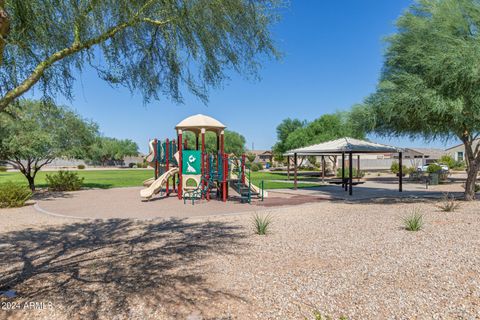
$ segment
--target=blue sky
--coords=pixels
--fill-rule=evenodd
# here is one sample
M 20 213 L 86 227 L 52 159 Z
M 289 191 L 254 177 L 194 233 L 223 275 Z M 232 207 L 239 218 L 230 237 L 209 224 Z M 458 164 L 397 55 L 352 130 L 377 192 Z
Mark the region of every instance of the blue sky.
M 96 121 L 105 135 L 120 138 L 131 138 L 139 144 L 141 151 L 146 151 L 148 140 L 155 137 L 163 138 L 175 136 L 174 125 L 191 114 L 203 113 L 217 118 L 230 128 L 246 136 L 248 148 L 264 149 L 270 148 L 276 141 L 275 127 L 286 117 L 312 120 L 324 114 L 347 109 L 354 104 L 362 102 L 367 95 L 374 91 L 382 64 L 385 45 L 382 39 L 395 31 L 394 20 L 413 2 L 409 0 L 386 1 L 382 0 L 355 0 L 333 1 L 291 0 L 290 6 L 283 11 L 283 18 L 273 29 L 275 39 L 284 56 L 281 61 L 268 61 L 260 73 L 261 81 L 248 80 L 235 74 L 221 89 L 211 91 L 208 105 L 204 105 L 201 101 L 187 94 L 184 106 L 171 103 L 167 98 L 145 105 L 138 94 L 132 96 L 128 90 L 123 88 L 113 88 L 96 77 L 95 71 L 87 70 L 77 78 L 74 101 L 69 102 L 59 96 L 59 102 L 69 105 L 85 117 Z M 404 139 L 387 140 L 371 136 L 372 140 L 403 146 L 424 146 L 423 140 L 411 141 Z M 440 142 L 429 146 L 443 146 Z

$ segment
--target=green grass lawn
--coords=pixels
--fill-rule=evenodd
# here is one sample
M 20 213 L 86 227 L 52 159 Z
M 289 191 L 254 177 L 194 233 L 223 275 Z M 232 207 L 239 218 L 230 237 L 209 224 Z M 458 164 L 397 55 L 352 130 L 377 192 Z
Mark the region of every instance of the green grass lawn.
M 265 189 L 284 189 L 293 188 L 293 173 L 290 174 L 290 182 L 286 182 L 276 181 L 274 180 L 287 180 L 287 172 L 276 172 L 272 173 L 268 172 L 251 172 L 251 179 L 253 184 L 260 186 L 262 180 L 264 184 Z M 301 188 L 319 186 L 323 184 L 317 183 L 301 183 L 304 182 L 317 181 L 317 179 L 313 178 L 308 175 L 302 174 L 302 172 L 298 172 L 297 175 L 298 183 L 298 187 Z
M 88 188 L 110 188 L 123 187 L 142 186 L 143 181 L 154 176 L 153 170 L 124 169 L 120 170 L 78 170 L 79 177 L 84 177 L 84 186 Z M 252 183 L 259 186 L 263 179 L 265 189 L 274 189 L 293 188 L 293 183 L 274 181 L 272 180 L 287 180 L 286 173 L 251 172 Z M 27 180 L 20 172 L 0 172 L 0 183 L 10 181 L 27 185 Z M 35 182 L 38 188 L 46 187 L 46 182 L 45 178 L 46 174 L 51 174 L 54 172 L 40 171 L 37 175 Z M 299 180 L 298 187 L 302 188 L 307 187 L 317 186 L 320 184 L 304 183 L 301 181 L 310 181 L 313 179 L 298 173 Z M 289 177 L 293 180 L 293 174 Z
M 77 171 L 80 177 L 84 177 L 84 186 L 91 188 L 109 188 L 122 187 L 141 186 L 143 181 L 154 176 L 153 170 L 121 169 L 123 170 L 79 170 Z M 28 185 L 26 178 L 20 172 L 2 172 L 0 175 L 0 183 L 2 182 L 11 181 L 21 183 Z M 40 171 L 35 180 L 37 187 L 46 187 L 46 179 L 45 181 L 46 174 L 51 174 L 54 172 Z

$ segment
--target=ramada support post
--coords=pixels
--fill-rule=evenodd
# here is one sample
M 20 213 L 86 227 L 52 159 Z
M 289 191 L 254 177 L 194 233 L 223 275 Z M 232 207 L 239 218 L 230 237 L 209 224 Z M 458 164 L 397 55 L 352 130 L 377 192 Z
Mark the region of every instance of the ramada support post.
M 178 130 L 178 143 L 179 161 L 178 165 L 179 169 L 178 177 L 179 175 L 178 188 L 178 199 L 180 199 L 180 201 L 183 197 L 182 184 L 182 160 L 183 162 L 182 155 L 183 139 L 182 134 L 182 130 Z
M 322 166 L 322 183 L 326 182 L 325 181 L 325 156 L 323 155 L 321 156 Z
M 349 195 L 352 196 L 353 192 L 353 157 L 352 152 L 349 152 L 349 188 Z
M 403 160 L 402 162 L 403 153 L 401 152 L 399 152 L 399 192 L 403 192 Z
M 297 180 L 297 153 L 294 153 L 294 188 L 296 191 L 298 187 Z
M 346 188 L 345 183 L 345 154 L 346 153 L 342 152 L 342 161 L 341 159 L 342 165 L 341 173 L 342 183 L 342 188 Z
M 291 179 L 290 178 L 290 156 L 287 156 L 287 180 Z
M 361 177 L 360 172 L 360 155 L 357 155 L 357 179 L 359 182 Z

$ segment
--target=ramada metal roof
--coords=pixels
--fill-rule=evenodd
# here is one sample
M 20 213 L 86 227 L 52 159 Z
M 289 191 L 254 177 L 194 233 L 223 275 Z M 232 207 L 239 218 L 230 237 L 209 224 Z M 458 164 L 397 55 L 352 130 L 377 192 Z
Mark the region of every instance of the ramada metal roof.
M 290 156 L 295 154 L 300 155 L 319 155 L 344 153 L 392 153 L 401 152 L 402 150 L 396 147 L 352 138 L 346 137 L 334 140 L 288 151 L 285 155 Z

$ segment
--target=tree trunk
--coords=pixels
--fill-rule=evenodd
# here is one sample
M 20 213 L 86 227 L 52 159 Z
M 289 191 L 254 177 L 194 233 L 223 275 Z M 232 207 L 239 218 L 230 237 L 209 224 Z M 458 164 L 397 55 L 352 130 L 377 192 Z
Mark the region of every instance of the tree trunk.
M 25 174 L 26 179 L 27 178 L 29 185 L 29 187 L 33 193 L 35 190 L 35 188 L 34 177 L 31 176 L 27 174 Z
M 467 178 L 465 186 L 465 200 L 470 201 L 472 201 L 476 199 L 475 187 L 478 173 L 479 169 L 479 165 L 477 160 L 475 158 L 474 160 L 470 159 L 467 161 L 469 162 L 467 170 Z

